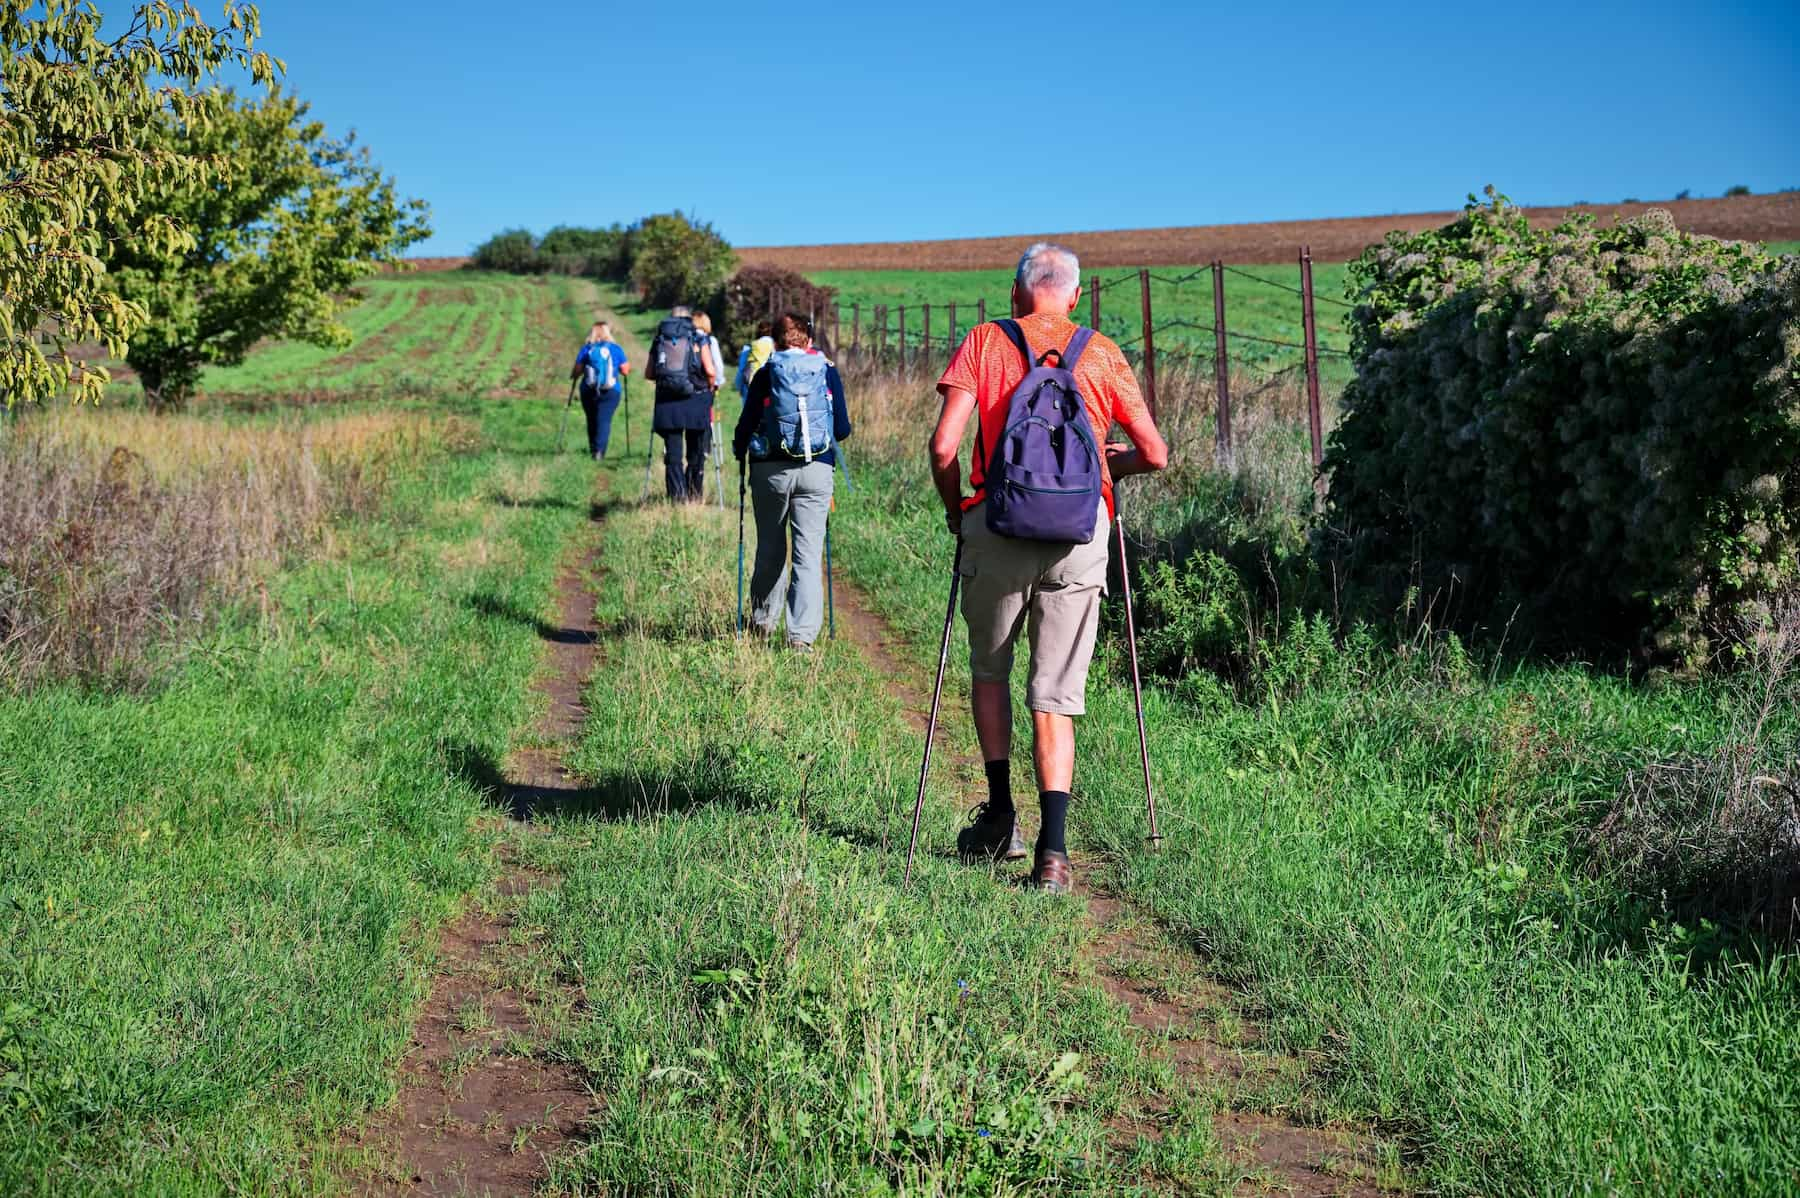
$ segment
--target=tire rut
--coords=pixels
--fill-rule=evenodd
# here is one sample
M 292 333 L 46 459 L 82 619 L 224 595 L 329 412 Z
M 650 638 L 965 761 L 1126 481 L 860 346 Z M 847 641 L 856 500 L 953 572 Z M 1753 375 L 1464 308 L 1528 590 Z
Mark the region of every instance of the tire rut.
M 509 981 L 527 950 L 514 940 L 512 913 L 530 890 L 560 885 L 560 878 L 517 866 L 503 847 L 497 904 L 474 904 L 441 932 L 437 968 L 400 1070 L 398 1095 L 392 1106 L 368 1123 L 352 1145 L 373 1155 L 375 1166 L 352 1187 L 369 1195 L 527 1195 L 539 1188 L 551 1157 L 576 1144 L 600 1107 L 581 1070 L 548 1054 L 538 1011 L 579 1009 L 582 999 L 578 988 L 558 985 L 555 993 L 525 993 Z M 533 729 L 535 745 L 515 751 L 493 784 L 505 828 L 527 827 L 537 798 L 571 786 L 561 746 L 579 732 L 586 712 L 581 694 L 597 659 L 599 632 L 590 580 L 599 560 L 598 526 L 605 516 L 605 475 L 598 475 L 589 523 L 555 579 L 558 622 L 539 629 L 545 648 L 533 686 L 547 704 Z
M 1124 898 L 1092 885 L 1098 863 L 1071 853 L 1076 875 L 1075 892 L 1096 935 L 1079 950 L 1078 967 L 1090 973 L 1140 1033 L 1145 1053 L 1169 1066 L 1177 1094 L 1146 1094 L 1137 1109 L 1113 1120 L 1110 1126 L 1112 1147 L 1126 1159 L 1138 1144 L 1160 1140 L 1178 1098 L 1216 1099 L 1243 1084 L 1298 1073 L 1301 1064 L 1293 1058 L 1258 1052 L 1259 1030 L 1237 1018 L 1233 993 L 1197 969 L 1192 953 Z M 1214 1132 L 1231 1165 L 1244 1171 L 1236 1192 L 1261 1193 L 1273 1188 L 1293 1195 L 1369 1198 L 1394 1192 L 1375 1181 L 1381 1157 L 1377 1140 L 1358 1128 L 1311 1126 L 1277 1116 L 1235 1111 L 1215 1101 Z M 838 619 L 849 639 L 907 701 L 909 722 L 922 734 L 927 726 L 930 695 L 918 682 L 919 673 L 894 651 L 900 638 L 869 605 L 865 595 L 840 577 L 836 581 Z M 945 738 L 937 743 L 963 773 L 980 778 L 981 762 Z

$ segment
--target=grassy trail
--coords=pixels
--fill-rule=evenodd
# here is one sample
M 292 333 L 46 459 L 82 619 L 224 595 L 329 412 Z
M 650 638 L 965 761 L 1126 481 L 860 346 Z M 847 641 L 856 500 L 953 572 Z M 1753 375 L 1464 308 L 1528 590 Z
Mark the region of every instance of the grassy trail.
M 553 1188 L 708 1194 L 834 1192 L 1015 1193 L 1053 1182 L 1080 1193 L 1209 1192 L 1299 1181 L 1315 1192 L 1368 1192 L 1399 1177 L 1393 1155 L 1342 1128 L 1319 1132 L 1300 1125 L 1325 1120 L 1295 1062 L 1259 1050 L 1234 1004 L 1198 976 L 1195 959 L 1118 901 L 1058 901 L 1021 891 L 1009 872 L 967 869 L 935 834 L 910 893 L 898 887 L 923 700 L 880 643 L 893 637 L 843 590 L 839 639 L 802 658 L 739 641 L 733 634 L 735 513 L 650 505 L 611 508 L 602 530 L 598 660 L 588 689 L 588 723 L 568 760 L 584 785 L 534 794 L 514 845 L 520 863 L 562 884 L 535 888 L 512 904 L 517 939 L 532 947 L 520 979 L 576 979 L 584 1000 L 552 1032 L 552 1055 L 577 1061 L 602 1101 L 582 1148 L 554 1163 Z M 958 821 L 978 773 L 961 720 L 952 720 L 931 794 L 934 827 Z M 610 486 L 629 492 L 638 480 L 630 462 L 612 468 Z

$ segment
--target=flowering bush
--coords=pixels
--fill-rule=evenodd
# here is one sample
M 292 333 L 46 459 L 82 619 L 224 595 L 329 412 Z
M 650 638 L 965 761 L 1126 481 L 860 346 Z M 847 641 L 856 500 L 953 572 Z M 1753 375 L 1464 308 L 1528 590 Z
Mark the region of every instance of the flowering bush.
M 1356 371 L 1325 461 L 1331 484 L 1324 537 L 1365 582 L 1374 575 L 1461 603 L 1465 615 L 1515 614 L 1541 642 L 1624 641 L 1660 660 L 1694 668 L 1711 656 L 1714 631 L 1729 619 L 1766 617 L 1766 600 L 1796 579 L 1800 508 L 1800 260 L 1771 257 L 1755 247 L 1681 233 L 1660 210 L 1603 229 L 1585 215 L 1547 231 L 1532 231 L 1521 212 L 1492 190 L 1448 227 L 1419 234 L 1393 234 L 1350 267 L 1360 294 L 1352 325 Z

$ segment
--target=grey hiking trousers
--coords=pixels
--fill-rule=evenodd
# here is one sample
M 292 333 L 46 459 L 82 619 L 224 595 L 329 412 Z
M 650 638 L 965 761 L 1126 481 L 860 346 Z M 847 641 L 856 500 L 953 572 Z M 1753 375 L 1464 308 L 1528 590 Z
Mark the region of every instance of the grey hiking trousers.
M 811 645 L 817 636 L 825 616 L 822 572 L 826 531 L 835 479 L 833 467 L 821 462 L 752 462 L 749 487 L 757 534 L 750 594 L 752 607 L 750 622 L 756 631 L 772 635 L 785 600 L 786 638 L 790 644 Z M 790 569 L 789 531 L 792 538 Z

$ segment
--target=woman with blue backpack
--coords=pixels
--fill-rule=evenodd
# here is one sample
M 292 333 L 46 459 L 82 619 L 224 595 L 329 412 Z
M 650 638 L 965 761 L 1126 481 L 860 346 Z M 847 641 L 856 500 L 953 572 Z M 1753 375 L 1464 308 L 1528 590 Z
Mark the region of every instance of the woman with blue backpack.
M 612 422 L 622 397 L 622 384 L 631 367 L 622 347 L 612 340 L 609 323 L 602 321 L 594 324 L 576 359 L 570 376 L 580 380 L 580 396 L 586 420 L 589 450 L 595 462 L 603 461 L 608 449 Z
M 822 567 L 835 478 L 836 445 L 852 434 L 840 372 L 813 344 L 811 325 L 805 316 L 791 313 L 777 319 L 772 333 L 776 350 L 752 379 L 734 434 L 734 453 L 747 477 L 758 536 L 750 590 L 752 631 L 773 637 L 777 621 L 785 615 L 785 639 L 790 649 L 809 651 L 825 619 Z

